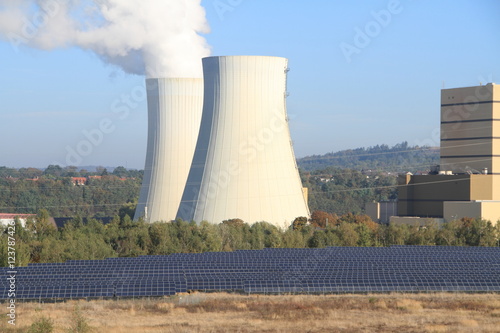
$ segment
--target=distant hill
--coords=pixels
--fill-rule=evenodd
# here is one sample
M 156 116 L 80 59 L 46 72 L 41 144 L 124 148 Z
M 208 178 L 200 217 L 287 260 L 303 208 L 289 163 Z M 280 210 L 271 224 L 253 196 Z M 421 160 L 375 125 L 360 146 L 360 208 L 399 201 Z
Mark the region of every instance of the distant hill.
M 306 156 L 297 160 L 299 167 L 305 171 L 313 171 L 323 169 L 330 167 L 346 169 L 382 171 L 387 172 L 410 172 L 429 171 L 431 166 L 439 164 L 439 148 L 435 147 L 429 147 L 409 146 L 407 142 L 403 142 L 391 147 L 384 144 L 366 148 L 360 148 L 345 150 L 319 155 Z

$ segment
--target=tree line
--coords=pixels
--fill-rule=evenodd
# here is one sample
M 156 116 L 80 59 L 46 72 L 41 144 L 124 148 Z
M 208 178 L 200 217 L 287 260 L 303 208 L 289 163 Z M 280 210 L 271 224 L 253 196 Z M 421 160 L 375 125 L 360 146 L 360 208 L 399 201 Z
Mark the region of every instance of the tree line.
M 50 165 L 43 169 L 30 167 L 20 168 L 11 168 L 4 166 L 0 166 L 0 178 L 4 178 L 31 179 L 39 177 L 53 178 L 76 177 L 100 176 L 107 175 L 114 175 L 120 177 L 141 178 L 143 174 L 142 170 L 127 169 L 122 166 L 114 167 L 111 173 L 105 168 L 101 166 L 93 167 L 94 171 L 92 171 L 74 166 L 70 166 L 62 167 L 58 165 Z
M 364 213 L 365 203 L 376 201 L 389 201 L 397 199 L 397 179 L 396 175 L 389 175 L 379 172 L 372 172 L 368 173 L 352 169 L 342 169 L 331 167 L 310 172 L 300 171 L 303 186 L 308 188 L 309 194 L 308 204 L 311 211 L 320 210 L 341 215 L 349 213 L 359 214 Z
M 117 167 L 110 173 L 104 168 L 99 168 L 94 172 L 79 170 L 75 167 L 68 167 L 62 168 L 56 165 L 50 165 L 44 170 L 33 168 L 26 168 L 16 169 L 0 167 L 0 212 L 5 213 L 35 214 L 39 209 L 47 209 L 50 215 L 56 217 L 92 216 L 97 217 L 111 217 L 119 213 L 120 208 L 125 205 L 131 206 L 137 202 L 143 177 L 143 171 L 128 170 L 123 167 Z M 363 213 L 365 204 L 374 201 L 395 200 L 397 196 L 395 175 L 391 175 L 381 172 L 365 172 L 357 170 L 329 167 L 324 169 L 311 171 L 300 171 L 302 184 L 309 189 L 309 206 L 311 211 L 320 210 L 341 215 L 351 212 L 357 214 Z M 86 181 L 84 186 L 75 185 L 71 177 L 86 177 Z
M 58 166 L 51 165 L 43 171 L 35 168 L 27 168 L 15 169 L 0 167 L 0 212 L 5 213 L 35 214 L 39 209 L 46 209 L 51 216 L 59 217 L 88 216 L 113 216 L 118 213 L 120 208 L 124 205 L 136 202 L 142 181 L 143 171 L 127 170 L 123 167 L 116 168 L 109 174 L 105 168 L 99 169 L 95 172 L 90 172 L 83 170 L 78 170 L 74 167 L 62 168 Z M 78 186 L 72 181 L 72 177 L 86 177 L 87 179 L 84 186 Z
M 110 224 L 104 225 L 91 217 L 86 224 L 81 217 L 77 217 L 60 228 L 56 228 L 50 221 L 47 210 L 40 210 L 35 218 L 27 221 L 25 228 L 17 220 L 15 233 L 17 266 L 24 266 L 30 263 L 44 263 L 63 262 L 67 260 L 93 260 L 111 257 L 133 257 L 141 255 L 166 255 L 176 253 L 198 253 L 210 251 L 231 251 L 244 249 L 283 248 L 317 248 L 329 246 L 379 246 L 404 245 L 498 246 L 500 229 L 489 222 L 479 219 L 464 219 L 451 222 L 440 227 L 430 224 L 424 227 L 400 225 L 379 225 L 365 215 L 345 214 L 340 216 L 318 211 L 313 213 L 310 220 L 304 217 L 296 218 L 289 228 L 281 229 L 267 222 L 258 222 L 250 225 L 239 219 L 226 220 L 219 224 L 204 222 L 199 224 L 179 220 L 169 223 L 158 223 L 133 222 L 127 213 L 120 218 L 117 214 Z M 0 266 L 7 266 L 7 227 L 0 236 Z
M 429 170 L 430 166 L 439 164 L 439 148 L 429 147 L 410 146 L 407 142 L 403 142 L 390 147 L 385 144 L 373 146 L 374 147 L 350 149 L 319 155 L 308 156 L 297 160 L 299 167 L 306 171 L 313 171 L 331 167 L 360 170 L 372 170 L 390 172 L 415 172 L 425 170 Z

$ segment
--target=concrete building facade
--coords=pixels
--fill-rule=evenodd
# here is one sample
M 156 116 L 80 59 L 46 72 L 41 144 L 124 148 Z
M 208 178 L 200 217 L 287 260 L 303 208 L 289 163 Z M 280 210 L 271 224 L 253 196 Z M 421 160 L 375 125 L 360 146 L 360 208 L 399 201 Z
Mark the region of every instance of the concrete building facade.
M 481 218 L 490 220 L 495 224 L 500 218 L 500 86 L 490 83 L 484 86 L 450 89 L 443 89 L 441 93 L 441 143 L 439 171 L 437 175 L 400 175 L 398 179 L 398 215 L 402 217 L 443 218 L 446 222 L 464 217 Z
M 370 202 L 365 205 L 365 214 L 369 216 L 372 220 L 378 223 L 385 224 L 389 224 L 391 217 L 398 215 L 397 205 L 397 201 L 383 201 L 381 202 Z
M 443 89 L 441 93 L 441 147 L 440 170 L 445 171 L 450 171 L 454 174 L 471 173 L 485 173 L 500 175 L 500 85 L 490 84 L 472 87 L 449 89 Z

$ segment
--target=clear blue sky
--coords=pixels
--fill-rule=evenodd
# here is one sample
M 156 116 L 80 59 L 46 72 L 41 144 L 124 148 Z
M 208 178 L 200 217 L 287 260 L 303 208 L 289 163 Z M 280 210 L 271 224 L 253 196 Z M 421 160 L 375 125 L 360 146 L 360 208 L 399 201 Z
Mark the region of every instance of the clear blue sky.
M 287 101 L 292 136 L 297 157 L 346 149 L 407 141 L 411 145 L 439 145 L 440 89 L 476 85 L 496 80 L 500 84 L 500 0 L 458 0 L 342 1 L 320 0 L 305 1 L 225 0 L 203 0 L 211 30 L 205 37 L 212 48 L 212 55 L 269 55 L 289 58 L 288 88 L 290 95 Z M 24 48 L 17 53 L 8 42 L 0 42 L 0 166 L 19 167 L 44 167 L 55 162 L 65 166 L 69 147 L 73 149 L 86 138 L 84 132 L 98 129 L 103 118 L 112 121 L 103 126 L 108 130 L 78 165 L 125 166 L 129 168 L 143 168 L 146 149 L 147 123 L 147 109 L 145 100 L 130 107 L 131 113 L 123 119 L 111 112 L 113 103 L 143 84 L 144 77 L 126 74 L 117 68 L 103 63 L 93 54 L 74 48 L 45 51 Z M 377 23 L 374 13 L 392 12 L 390 18 L 381 14 Z M 225 11 L 214 6 L 221 3 L 228 4 Z M 360 30 L 370 32 L 364 39 L 358 35 Z

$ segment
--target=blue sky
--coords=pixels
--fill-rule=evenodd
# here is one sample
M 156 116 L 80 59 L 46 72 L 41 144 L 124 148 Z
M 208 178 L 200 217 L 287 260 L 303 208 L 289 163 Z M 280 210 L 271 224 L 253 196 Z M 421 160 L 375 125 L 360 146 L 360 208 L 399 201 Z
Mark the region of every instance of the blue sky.
M 262 55 L 281 56 L 289 59 L 288 89 L 290 93 L 287 103 L 296 157 L 380 144 L 392 145 L 404 141 L 412 145 L 439 145 L 440 89 L 476 85 L 500 79 L 500 0 L 456 0 L 326 1 L 204 0 L 203 4 L 212 31 L 204 36 L 212 48 L 212 55 Z M 50 164 L 68 165 L 68 153 L 97 129 L 104 128 L 102 137 L 93 136 L 98 144 L 92 145 L 88 155 L 70 164 L 114 166 L 122 165 L 131 168 L 143 168 L 146 150 L 147 124 L 147 108 L 145 100 L 138 95 L 129 106 L 129 116 L 121 118 L 111 111 L 114 104 L 121 101 L 123 95 L 137 94 L 144 81 L 142 76 L 126 74 L 116 67 L 105 64 L 92 53 L 74 48 L 46 51 L 24 48 L 17 52 L 8 42 L 0 42 L 0 166 L 19 167 L 45 167 Z

